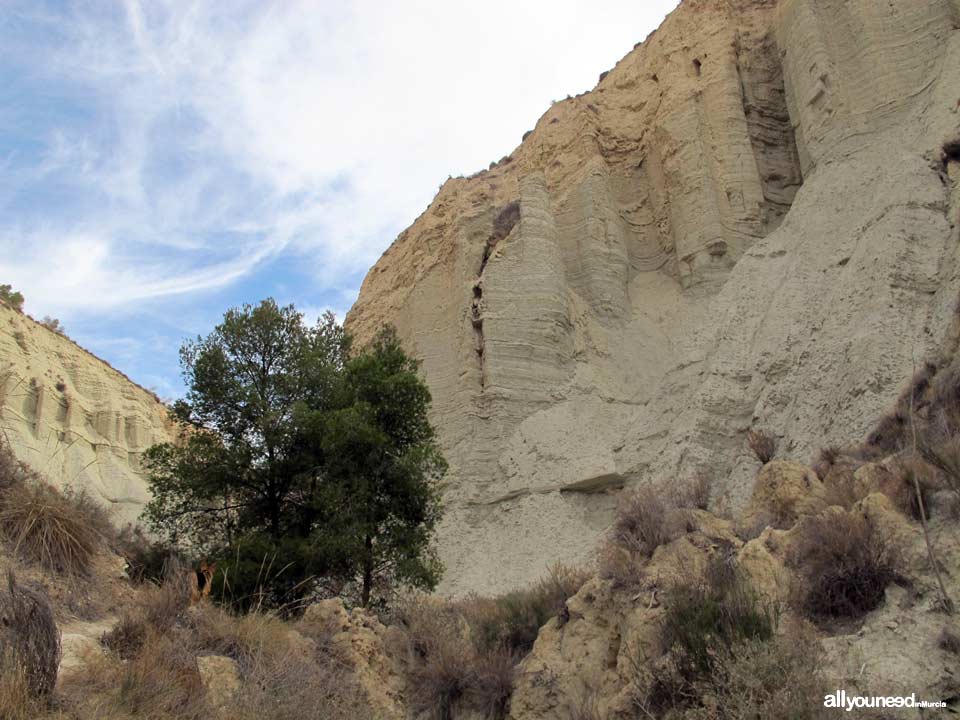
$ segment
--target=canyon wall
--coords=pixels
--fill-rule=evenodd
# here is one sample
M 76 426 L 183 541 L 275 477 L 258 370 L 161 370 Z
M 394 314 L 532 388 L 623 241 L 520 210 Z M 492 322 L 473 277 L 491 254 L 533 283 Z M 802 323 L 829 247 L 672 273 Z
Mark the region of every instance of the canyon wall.
M 176 430 L 168 420 L 166 407 L 151 393 L 65 337 L 0 303 L 0 425 L 5 439 L 19 460 L 24 461 L 55 485 L 86 491 L 107 506 L 117 525 L 135 521 L 149 498 L 147 486 L 140 464 L 141 453 L 152 444 L 173 440 Z
M 500 591 L 527 582 L 553 562 L 584 559 L 610 521 L 617 488 L 641 482 L 669 482 L 705 472 L 714 479 L 714 503 L 741 507 L 757 465 L 743 443 L 746 430 L 758 427 L 777 435 L 781 456 L 809 460 L 821 444 L 857 441 L 897 395 L 903 378 L 938 349 L 953 314 L 960 284 L 957 265 L 960 153 L 960 0 L 687 0 L 587 93 L 552 105 L 517 149 L 484 172 L 446 182 L 431 205 L 389 248 L 369 273 L 345 324 L 362 342 L 389 321 L 419 358 L 434 398 L 433 416 L 451 465 L 445 488 L 447 510 L 438 545 L 448 568 L 443 592 Z

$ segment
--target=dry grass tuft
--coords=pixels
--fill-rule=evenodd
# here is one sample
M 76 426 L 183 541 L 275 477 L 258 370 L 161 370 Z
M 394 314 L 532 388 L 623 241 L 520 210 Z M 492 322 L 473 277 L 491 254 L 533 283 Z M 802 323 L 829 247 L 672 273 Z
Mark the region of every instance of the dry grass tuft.
M 831 717 L 830 711 L 823 706 L 826 684 L 822 671 L 823 654 L 819 644 L 811 632 L 799 630 L 770 641 L 750 641 L 719 651 L 712 673 L 696 686 L 702 705 L 684 713 L 685 720 L 742 720 L 746 718 L 790 718 L 794 720 L 812 720 Z
M 66 675 L 61 685 L 62 701 L 73 717 L 122 718 L 134 717 L 145 720 L 209 720 L 211 713 L 193 652 L 176 637 L 166 637 L 150 631 L 140 650 L 127 661 L 114 654 L 107 654 L 89 659 L 80 671 Z
M 675 491 L 677 499 L 676 503 L 678 507 L 704 510 L 708 509 L 712 495 L 713 481 L 712 477 L 706 472 L 699 472 L 677 487 Z
M 747 444 L 758 460 L 763 464 L 770 462 L 775 457 L 776 447 L 776 440 L 771 434 L 763 430 L 751 430 L 747 431 L 746 440 Z
M 517 672 L 518 655 L 504 646 L 489 651 L 478 653 L 474 662 L 473 679 L 467 690 L 467 704 L 483 717 L 493 720 L 506 718 Z
M 88 575 L 94 557 L 112 535 L 112 527 L 107 512 L 84 492 L 61 492 L 44 481 L 26 466 L 16 460 L 8 446 L 0 441 L 0 535 L 13 545 L 13 551 L 30 561 L 37 562 L 49 571 L 74 575 Z
M 94 556 L 104 543 L 102 536 L 85 511 L 85 505 L 89 502 L 84 496 L 74 499 L 64 496 L 51 486 L 38 481 L 35 485 L 17 487 L 7 490 L 0 502 L 0 531 L 14 546 L 14 552 L 40 564 L 49 571 L 79 575 L 88 574 Z
M 848 512 L 807 518 L 801 527 L 796 540 L 791 546 L 788 562 L 797 569 L 799 578 L 796 588 L 795 604 L 810 617 L 820 620 L 856 618 L 876 608 L 883 601 L 885 588 L 899 577 L 899 554 L 888 538 L 875 528 L 860 514 Z
M 259 662 L 246 671 L 244 684 L 237 698 L 225 709 L 224 716 L 236 720 L 352 720 L 368 716 L 369 711 L 359 703 L 359 691 L 351 675 L 330 660 L 311 661 L 292 652 L 272 660 Z
M 7 579 L 7 592 L 0 596 L 0 655 L 8 666 L 20 668 L 29 693 L 36 698 L 50 695 L 56 683 L 61 653 L 60 636 L 50 604 L 45 597 L 36 591 L 18 584 L 13 573 L 9 572 Z

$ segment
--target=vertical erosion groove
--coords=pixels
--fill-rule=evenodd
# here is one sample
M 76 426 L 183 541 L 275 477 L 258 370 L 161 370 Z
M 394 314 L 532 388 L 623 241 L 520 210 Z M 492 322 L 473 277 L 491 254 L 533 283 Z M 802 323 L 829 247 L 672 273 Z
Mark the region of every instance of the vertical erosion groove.
M 480 374 L 480 388 L 482 393 L 485 387 L 485 348 L 483 326 L 483 276 L 489 260 L 497 244 L 508 236 L 520 218 L 520 206 L 519 201 L 513 201 L 500 208 L 494 219 L 492 231 L 486 242 L 476 280 L 473 286 L 473 295 L 471 305 L 471 323 L 474 329 L 476 342 L 475 351 L 477 355 Z

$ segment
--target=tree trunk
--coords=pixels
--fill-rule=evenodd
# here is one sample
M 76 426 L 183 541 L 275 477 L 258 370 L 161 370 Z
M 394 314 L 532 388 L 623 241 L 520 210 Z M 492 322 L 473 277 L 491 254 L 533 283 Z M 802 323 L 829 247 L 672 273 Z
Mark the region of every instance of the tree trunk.
M 371 592 L 373 579 L 373 540 L 371 536 L 366 536 L 364 545 L 365 549 L 363 563 L 362 606 L 365 608 L 369 606 Z

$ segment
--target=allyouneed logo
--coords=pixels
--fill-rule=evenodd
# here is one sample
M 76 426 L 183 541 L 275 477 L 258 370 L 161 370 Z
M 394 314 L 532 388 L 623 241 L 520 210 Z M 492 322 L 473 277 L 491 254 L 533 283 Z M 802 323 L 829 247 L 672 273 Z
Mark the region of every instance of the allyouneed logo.
M 854 709 L 867 708 L 946 708 L 946 703 L 942 701 L 917 700 L 915 694 L 908 696 L 866 696 L 848 695 L 845 690 L 838 690 L 836 693 L 824 696 L 824 706 L 828 708 L 841 708 L 848 712 Z

